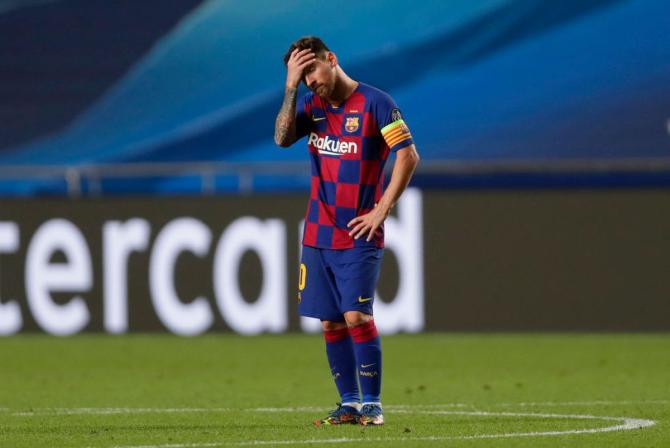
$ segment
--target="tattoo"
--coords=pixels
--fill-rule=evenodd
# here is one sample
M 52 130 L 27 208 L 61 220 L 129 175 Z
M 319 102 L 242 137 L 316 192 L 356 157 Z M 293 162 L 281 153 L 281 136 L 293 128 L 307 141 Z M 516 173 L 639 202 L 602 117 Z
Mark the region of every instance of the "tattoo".
M 297 88 L 287 87 L 286 90 L 284 100 L 276 119 L 275 128 L 275 135 L 274 137 L 275 143 L 281 146 L 288 146 L 295 141 L 296 129 L 295 131 L 296 111 Z

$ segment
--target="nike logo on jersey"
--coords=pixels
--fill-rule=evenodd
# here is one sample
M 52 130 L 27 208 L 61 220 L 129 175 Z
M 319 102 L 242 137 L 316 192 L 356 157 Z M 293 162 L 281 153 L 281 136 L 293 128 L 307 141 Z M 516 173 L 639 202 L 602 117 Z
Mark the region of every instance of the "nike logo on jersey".
M 361 368 L 367 368 L 375 365 L 375 363 L 371 363 L 373 364 L 366 364 L 368 365 L 361 364 Z
M 321 121 L 326 119 L 326 117 L 314 117 L 313 115 L 312 120 L 316 122 L 317 121 Z
M 372 297 L 366 298 L 362 297 L 364 296 L 359 296 L 358 301 L 360 303 L 364 303 L 373 300 L 373 298 Z

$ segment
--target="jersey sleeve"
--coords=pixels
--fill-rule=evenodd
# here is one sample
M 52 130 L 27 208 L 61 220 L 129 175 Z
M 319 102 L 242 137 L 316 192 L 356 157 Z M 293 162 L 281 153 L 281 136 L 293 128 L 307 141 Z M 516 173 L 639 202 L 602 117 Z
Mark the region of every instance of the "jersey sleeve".
M 378 128 L 391 151 L 393 152 L 413 144 L 412 136 L 408 127 L 405 122 L 399 109 L 394 100 L 389 95 L 384 95 L 379 98 L 375 108 L 375 112 Z
M 313 123 L 311 119 L 311 94 L 307 94 L 299 101 L 296 107 L 296 140 L 300 139 L 309 133 L 311 129 Z

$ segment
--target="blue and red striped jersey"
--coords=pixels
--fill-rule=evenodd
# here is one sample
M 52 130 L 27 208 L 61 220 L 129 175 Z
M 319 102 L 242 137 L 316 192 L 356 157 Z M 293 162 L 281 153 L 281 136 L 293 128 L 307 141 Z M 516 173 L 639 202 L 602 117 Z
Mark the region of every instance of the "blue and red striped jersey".
M 355 241 L 349 234 L 348 223 L 355 217 L 368 213 L 381 198 L 384 180 L 384 166 L 391 151 L 396 151 L 413 143 L 411 134 L 396 104 L 387 93 L 361 82 L 345 102 L 335 107 L 322 98 L 310 92 L 297 105 L 297 138 L 306 136 L 311 163 L 311 190 L 304 227 L 303 245 L 326 249 L 344 249 L 369 246 L 384 247 L 384 230 L 382 226 L 369 243 L 364 236 Z

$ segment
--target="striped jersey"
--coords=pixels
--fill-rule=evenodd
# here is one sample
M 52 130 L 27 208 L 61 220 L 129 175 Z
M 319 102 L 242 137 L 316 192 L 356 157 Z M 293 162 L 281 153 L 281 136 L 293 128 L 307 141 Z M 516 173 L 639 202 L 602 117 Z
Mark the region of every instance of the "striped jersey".
M 297 105 L 296 129 L 298 138 L 306 136 L 311 163 L 311 191 L 307 209 L 303 237 L 303 245 L 325 249 L 346 249 L 356 247 L 384 247 L 384 226 L 379 229 L 369 243 L 364 236 L 355 241 L 346 225 L 354 218 L 369 213 L 382 196 L 384 179 L 384 166 L 391 151 L 396 151 L 413 143 L 411 134 L 396 104 L 387 93 L 366 84 L 360 83 L 353 93 L 338 107 L 334 107 L 324 99 L 310 92 Z

